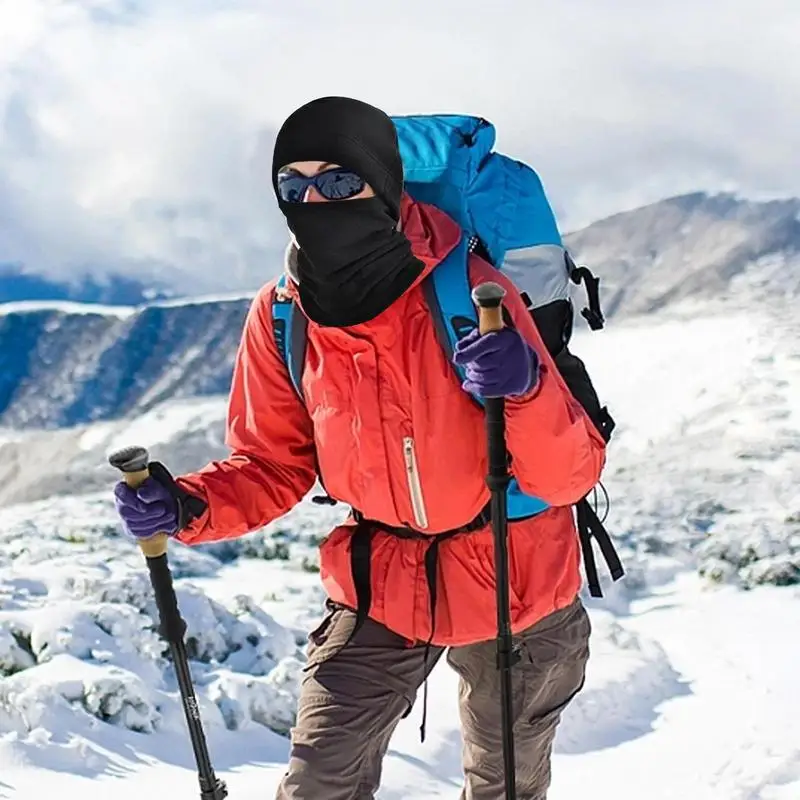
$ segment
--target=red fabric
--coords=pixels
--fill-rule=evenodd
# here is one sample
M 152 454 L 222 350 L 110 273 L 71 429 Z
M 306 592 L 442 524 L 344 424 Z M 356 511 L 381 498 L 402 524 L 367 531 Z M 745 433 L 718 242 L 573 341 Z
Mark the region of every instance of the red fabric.
M 416 527 L 403 440 L 412 439 L 428 523 L 423 533 L 433 534 L 463 525 L 475 517 L 490 499 L 485 483 L 487 452 L 483 412 L 463 390 L 439 343 L 419 282 L 460 240 L 459 226 L 437 209 L 403 198 L 403 229 L 426 268 L 419 281 L 375 320 L 345 329 L 322 328 L 309 321 L 306 367 L 303 382 L 306 404 L 299 402 L 272 338 L 271 303 L 275 281 L 263 287 L 250 310 L 237 360 L 231 394 L 227 440 L 232 456 L 178 480 L 186 489 L 206 499 L 210 510 L 179 536 L 187 544 L 231 537 L 256 529 L 285 513 L 304 497 L 314 484 L 314 442 L 326 490 L 337 499 L 389 525 L 410 525 Z M 539 385 L 526 397 L 506 400 L 507 440 L 519 486 L 555 507 L 534 518 L 509 525 L 512 627 L 517 632 L 572 601 L 580 587 L 579 548 L 570 505 L 585 495 L 599 479 L 605 456 L 605 443 L 566 388 L 512 282 L 480 259 L 473 256 L 469 267 L 472 284 L 494 279 L 507 289 L 506 305 L 516 326 L 537 351 L 543 363 Z M 445 541 L 440 545 L 438 599 L 434 643 L 453 646 L 496 636 L 493 540 L 489 529 Z M 373 539 L 371 616 L 411 640 L 428 640 L 431 627 L 423 558 L 427 543 L 377 534 Z M 332 600 L 356 607 L 350 568 L 350 526 L 335 529 L 321 545 L 321 580 Z

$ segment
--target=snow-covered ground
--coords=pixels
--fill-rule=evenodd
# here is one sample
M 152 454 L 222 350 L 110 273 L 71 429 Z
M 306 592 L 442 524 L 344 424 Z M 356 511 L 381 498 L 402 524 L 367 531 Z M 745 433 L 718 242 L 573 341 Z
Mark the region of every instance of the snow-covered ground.
M 698 317 L 689 308 L 647 323 L 630 322 L 576 340 L 619 424 L 604 482 L 612 499 L 607 524 L 617 538 L 629 575 L 600 601 L 588 601 L 594 629 L 587 687 L 568 709 L 558 735 L 550 800 L 577 800 L 589 794 L 601 800 L 796 800 L 800 795 L 800 702 L 797 698 L 800 629 L 800 326 L 789 314 L 768 316 L 733 308 L 721 315 Z M 154 608 L 140 554 L 120 535 L 108 491 L 12 506 L 0 511 L 0 674 L 0 773 L 0 797 L 31 798 L 72 791 L 86 800 L 139 798 L 147 793 L 199 796 L 173 673 L 153 628 Z M 322 613 L 314 544 L 345 511 L 305 503 L 281 520 L 239 541 L 192 549 L 176 546 L 171 553 L 212 760 L 234 799 L 271 798 L 284 766 L 306 633 Z M 418 707 L 398 728 L 386 760 L 381 800 L 457 798 L 461 789 L 455 677 L 443 661 L 431 676 L 428 736 L 420 745 Z M 134 428 L 106 424 L 76 436 L 86 454 L 141 435 Z M 186 413 L 166 408 L 159 427 L 140 432 L 150 446 L 175 441 Z

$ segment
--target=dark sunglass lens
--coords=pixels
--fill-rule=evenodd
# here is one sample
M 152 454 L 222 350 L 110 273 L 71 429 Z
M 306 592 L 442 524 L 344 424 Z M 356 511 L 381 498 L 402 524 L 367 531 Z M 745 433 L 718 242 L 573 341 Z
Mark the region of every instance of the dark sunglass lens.
M 310 181 L 303 176 L 295 174 L 290 173 L 286 174 L 279 174 L 278 179 L 278 189 L 281 199 L 285 202 L 301 202 Z
M 323 197 L 329 200 L 338 200 L 349 199 L 362 191 L 366 182 L 358 175 L 348 170 L 341 170 L 335 169 L 317 175 L 317 185 Z

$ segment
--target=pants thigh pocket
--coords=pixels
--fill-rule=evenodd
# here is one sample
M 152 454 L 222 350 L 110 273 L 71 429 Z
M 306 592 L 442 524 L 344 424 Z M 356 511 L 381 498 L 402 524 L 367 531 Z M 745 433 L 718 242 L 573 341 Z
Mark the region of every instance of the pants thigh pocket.
M 561 611 L 551 620 L 544 620 L 541 626 L 535 626 L 522 636 L 522 661 L 520 665 L 525 688 L 525 708 L 524 719 L 532 726 L 545 730 L 552 726 L 566 707 L 583 688 L 589 655 L 588 643 L 591 629 L 588 615 L 581 604 Z
M 355 614 L 348 609 L 340 607 L 331 607 L 318 626 L 309 634 L 306 655 L 306 661 L 302 671 L 307 672 L 327 661 L 343 649 L 349 638 L 355 624 Z
M 550 693 L 545 703 L 540 702 L 541 698 L 534 699 L 527 708 L 526 721 L 527 725 L 534 731 L 546 730 L 557 723 L 562 713 L 582 690 L 584 685 L 583 671 L 576 667 L 574 673 L 580 672 L 580 677 L 576 674 L 577 682 L 572 681 L 562 683 L 559 691 Z

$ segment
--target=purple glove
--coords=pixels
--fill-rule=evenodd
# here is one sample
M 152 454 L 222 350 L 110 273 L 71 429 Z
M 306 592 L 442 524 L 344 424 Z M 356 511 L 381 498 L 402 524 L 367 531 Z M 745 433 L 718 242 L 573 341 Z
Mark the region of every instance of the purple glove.
M 516 330 L 505 326 L 502 330 L 483 335 L 476 329 L 459 341 L 455 349 L 453 361 L 456 365 L 464 367 L 467 379 L 463 384 L 464 390 L 485 398 L 522 395 L 531 390 L 538 379 L 539 357 Z
M 122 519 L 126 533 L 136 538 L 147 538 L 161 531 L 171 535 L 178 531 L 179 510 L 177 501 L 166 487 L 150 476 L 135 491 L 124 482 L 117 483 L 114 490 L 116 509 Z

